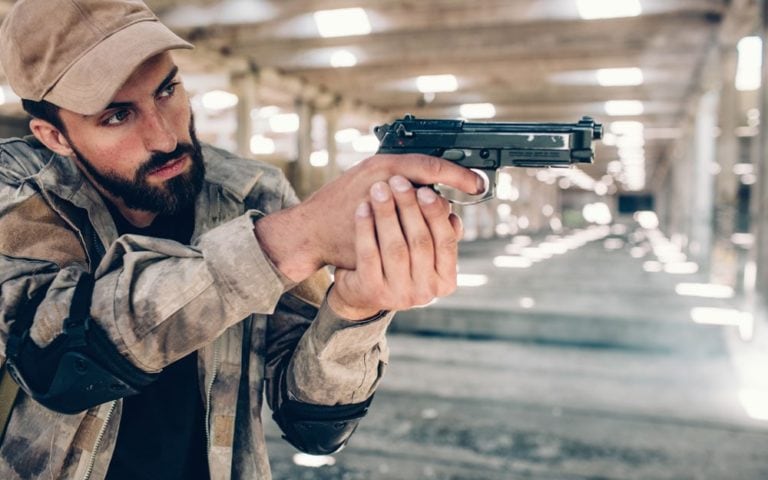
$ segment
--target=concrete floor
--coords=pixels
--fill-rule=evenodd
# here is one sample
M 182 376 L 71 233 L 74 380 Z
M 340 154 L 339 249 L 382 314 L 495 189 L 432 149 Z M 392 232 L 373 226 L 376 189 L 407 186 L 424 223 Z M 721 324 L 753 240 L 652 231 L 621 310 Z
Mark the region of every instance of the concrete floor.
M 267 429 L 275 480 L 316 479 L 447 479 L 456 480 L 546 479 L 768 479 L 768 350 L 762 327 L 755 330 L 756 337 L 746 343 L 741 338 L 750 328 L 695 324 L 690 317 L 692 307 L 739 308 L 739 300 L 689 297 L 674 293 L 680 282 L 702 282 L 704 275 L 644 271 L 644 262 L 657 260 L 644 233 L 617 227 L 613 230 L 582 233 L 589 241 L 571 250 L 533 263 L 528 269 L 494 267 L 494 257 L 520 253 L 535 257 L 543 242 L 551 244 L 567 240 L 536 238 L 510 246 L 508 240 L 462 244 L 461 273 L 484 286 L 462 287 L 455 294 L 428 307 L 399 314 L 390 334 L 391 364 L 370 411 L 346 449 L 331 459 L 314 459 L 335 464 L 315 468 L 297 465 L 304 462 L 271 425 Z M 495 263 L 521 263 L 507 259 Z

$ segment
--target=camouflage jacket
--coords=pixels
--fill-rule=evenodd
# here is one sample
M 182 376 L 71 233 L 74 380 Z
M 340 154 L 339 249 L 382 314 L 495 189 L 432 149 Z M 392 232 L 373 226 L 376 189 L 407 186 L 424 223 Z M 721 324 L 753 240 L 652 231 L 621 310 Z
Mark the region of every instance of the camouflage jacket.
M 358 324 L 336 317 L 323 301 L 330 277 L 323 270 L 299 285 L 289 285 L 264 255 L 253 233 L 253 224 L 259 217 L 297 202 L 296 196 L 278 169 L 204 145 L 203 150 L 207 171 L 203 188 L 195 203 L 195 228 L 191 245 L 136 235 L 117 236 L 115 225 L 99 194 L 70 161 L 43 148 L 31 138 L 0 140 L 0 361 L 4 361 L 10 318 L 33 293 L 43 288 L 44 298 L 35 311 L 30 336 L 40 348 L 49 344 L 61 333 L 77 279 L 88 271 L 96 278 L 90 315 L 104 329 L 121 354 L 145 372 L 156 372 L 191 352 L 198 351 L 199 379 L 207 416 L 208 456 L 212 479 L 270 479 L 261 415 L 264 393 L 271 404 L 283 401 L 275 380 L 284 375 L 288 396 L 300 402 L 327 405 L 359 403 L 371 396 L 387 363 L 384 333 L 392 316 Z M 111 401 L 76 415 L 58 414 L 21 393 L 14 407 L 0 451 L 1 479 L 104 479 L 120 424 L 122 400 Z M 309 308 L 283 308 L 286 300 Z

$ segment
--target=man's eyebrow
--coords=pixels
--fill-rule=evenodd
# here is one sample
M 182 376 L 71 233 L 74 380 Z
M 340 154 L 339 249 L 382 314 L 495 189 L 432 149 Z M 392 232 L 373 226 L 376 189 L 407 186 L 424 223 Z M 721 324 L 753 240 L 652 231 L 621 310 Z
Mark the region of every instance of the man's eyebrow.
M 165 77 L 153 94 L 157 95 L 169 85 L 173 79 L 177 74 L 179 69 L 178 66 L 174 66 L 171 70 L 169 74 Z M 104 111 L 113 109 L 128 108 L 134 106 L 134 102 L 112 102 L 105 107 Z
M 155 91 L 155 95 L 157 95 L 169 85 L 173 79 L 177 75 L 179 67 L 174 65 L 169 74 L 163 80 Z

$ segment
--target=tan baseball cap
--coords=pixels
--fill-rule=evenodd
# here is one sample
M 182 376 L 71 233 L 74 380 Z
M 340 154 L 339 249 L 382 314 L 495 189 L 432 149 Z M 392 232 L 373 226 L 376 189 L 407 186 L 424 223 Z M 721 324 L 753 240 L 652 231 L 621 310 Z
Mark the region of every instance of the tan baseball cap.
M 12 89 L 22 98 L 36 101 L 45 100 L 65 109 L 85 115 L 92 115 L 103 110 L 137 67 L 150 57 L 171 49 L 189 49 L 194 47 L 165 27 L 143 2 L 136 0 L 21 0 L 16 2 L 0 26 L 0 61 Z

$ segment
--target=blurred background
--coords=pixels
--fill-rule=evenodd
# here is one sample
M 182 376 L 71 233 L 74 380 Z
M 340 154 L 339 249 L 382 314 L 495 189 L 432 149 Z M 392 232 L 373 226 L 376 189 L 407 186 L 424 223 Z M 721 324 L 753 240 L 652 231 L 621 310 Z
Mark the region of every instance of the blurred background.
M 575 122 L 587 114 L 605 126 L 594 164 L 567 169 L 507 169 L 500 174 L 496 200 L 457 209 L 464 221 L 458 292 L 431 305 L 399 314 L 392 327 L 390 366 L 370 413 L 347 448 L 333 457 L 314 457 L 295 453 L 272 425 L 268 431 L 275 479 L 768 479 L 768 166 L 766 162 L 768 130 L 760 115 L 768 106 L 764 47 L 768 5 L 762 0 L 152 0 L 147 2 L 167 25 L 197 46 L 177 56 L 202 140 L 282 167 L 302 198 L 378 149 L 371 128 L 411 113 L 422 118 L 461 118 L 474 121 Z M 28 121 L 0 71 L 0 137 L 25 135 Z M 0 0 L 0 17 L 14 2 Z

